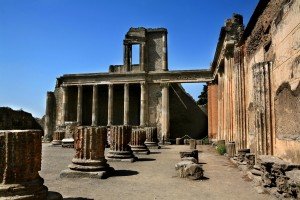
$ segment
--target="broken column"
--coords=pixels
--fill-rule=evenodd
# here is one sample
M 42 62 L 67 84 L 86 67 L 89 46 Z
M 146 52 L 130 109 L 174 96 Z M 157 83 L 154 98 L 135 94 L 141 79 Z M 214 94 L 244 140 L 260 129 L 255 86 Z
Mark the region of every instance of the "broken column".
M 65 135 L 65 131 L 63 130 L 56 130 L 53 134 L 52 146 L 53 145 L 61 145 L 62 143 L 62 139 L 64 139 Z
M 0 132 L 0 199 L 48 199 L 51 195 L 51 199 L 62 199 L 61 195 L 57 193 L 49 192 L 47 187 L 43 185 L 44 181 L 40 176 L 38 172 L 41 170 L 41 151 L 42 145 L 41 140 L 42 132 L 39 130 L 5 130 Z
M 226 146 L 226 152 L 229 158 L 230 157 L 234 157 L 236 153 L 235 142 L 233 141 L 231 141 L 227 143 Z
M 150 152 L 148 148 L 144 143 L 146 139 L 146 131 L 143 129 L 134 129 L 133 131 L 132 129 L 131 140 L 131 150 L 132 150 L 134 154 L 149 154 Z
M 62 147 L 68 147 L 73 148 L 74 146 L 74 133 L 75 135 L 77 124 L 78 126 L 77 122 L 65 122 L 65 136 L 63 140 L 62 141 Z
M 196 149 L 196 140 L 194 139 L 189 139 L 190 150 L 191 149 Z
M 161 148 L 158 144 L 157 132 L 157 128 L 155 127 L 146 127 L 144 128 L 146 132 L 146 138 L 145 145 L 149 148 L 156 148 L 160 149 Z
M 73 178 L 80 178 L 84 177 L 93 178 L 105 178 L 109 176 L 114 170 L 113 168 L 108 165 L 104 154 L 107 137 L 107 131 L 106 127 L 96 126 L 79 126 L 74 136 L 75 143 L 75 148 L 76 152 L 71 164 L 67 167 L 71 168 L 61 172 L 60 177 Z
M 133 153 L 129 144 L 131 137 L 132 126 L 111 126 L 110 131 L 110 149 L 107 155 L 107 160 L 110 161 L 126 161 L 133 162 L 137 159 L 133 154 Z

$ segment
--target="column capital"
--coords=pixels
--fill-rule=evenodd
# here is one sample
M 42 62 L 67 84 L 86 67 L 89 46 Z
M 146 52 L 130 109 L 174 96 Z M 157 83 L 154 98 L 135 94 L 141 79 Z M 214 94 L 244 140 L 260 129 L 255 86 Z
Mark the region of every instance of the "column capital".
M 164 82 L 160 84 L 162 88 L 169 87 L 170 85 L 170 83 L 166 82 Z

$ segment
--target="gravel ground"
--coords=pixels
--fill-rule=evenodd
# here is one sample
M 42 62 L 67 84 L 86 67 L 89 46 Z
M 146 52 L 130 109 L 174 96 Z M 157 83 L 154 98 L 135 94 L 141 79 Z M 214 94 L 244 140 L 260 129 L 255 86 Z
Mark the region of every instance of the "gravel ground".
M 61 193 L 65 199 L 93 199 L 97 200 L 102 199 L 117 199 L 150 200 L 157 199 L 161 200 L 190 199 L 223 199 L 264 200 L 273 199 L 269 194 L 258 194 L 248 179 L 244 178 L 243 174 L 225 157 L 217 154 L 212 146 L 197 146 L 200 151 L 199 156 L 199 162 L 203 164 L 205 180 L 194 181 L 177 177 L 175 172 L 174 165 L 180 161 L 179 151 L 188 149 L 188 146 L 180 145 L 181 146 L 173 145 L 165 146 L 161 149 L 151 150 L 152 154 L 139 156 L 140 161 L 132 163 L 124 162 L 111 162 L 109 163 L 116 171 L 115 175 L 106 179 L 90 179 L 86 178 L 78 179 L 61 179 L 59 176 L 60 171 L 67 169 L 68 164 L 70 164 L 74 153 L 73 149 L 57 147 L 53 147 L 48 143 L 43 144 L 42 161 L 42 169 L 40 173 L 50 191 L 55 191 Z

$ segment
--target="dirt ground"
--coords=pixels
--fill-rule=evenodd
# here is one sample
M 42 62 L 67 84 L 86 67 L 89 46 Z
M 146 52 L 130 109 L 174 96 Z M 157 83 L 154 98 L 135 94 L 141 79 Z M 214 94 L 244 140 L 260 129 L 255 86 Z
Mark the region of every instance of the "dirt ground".
M 151 150 L 152 154 L 139 156 L 140 161 L 132 163 L 124 162 L 110 162 L 109 164 L 116 170 L 115 175 L 106 179 L 90 179 L 86 178 L 78 179 L 61 179 L 59 176 L 60 171 L 67 169 L 68 164 L 70 164 L 74 153 L 73 149 L 57 147 L 53 147 L 49 144 L 43 144 L 42 161 L 42 169 L 40 173 L 50 191 L 55 191 L 61 193 L 65 199 L 92 199 L 96 200 L 105 199 L 115 199 L 150 200 L 157 199 L 161 200 L 190 199 L 223 199 L 264 200 L 273 199 L 270 195 L 264 194 L 258 194 L 248 179 L 244 178 L 243 174 L 224 156 L 219 156 L 211 146 L 197 146 L 200 151 L 199 156 L 199 162 L 203 164 L 205 180 L 194 181 L 177 177 L 174 167 L 175 164 L 180 161 L 179 151 L 188 149 L 190 147 L 183 145 L 173 145 L 165 146 L 161 149 Z

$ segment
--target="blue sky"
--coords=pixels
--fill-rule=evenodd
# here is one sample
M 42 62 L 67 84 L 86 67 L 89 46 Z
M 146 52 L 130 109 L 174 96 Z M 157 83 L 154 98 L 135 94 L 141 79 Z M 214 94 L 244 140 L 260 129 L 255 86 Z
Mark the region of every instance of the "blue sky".
M 244 23 L 247 23 L 259 0 L 125 0 L 0 0 L 0 106 L 6 106 L 31 112 L 35 117 L 41 117 L 44 113 L 46 91 L 53 91 L 57 77 L 67 73 L 96 72 L 107 72 L 109 64 L 122 64 L 123 47 L 122 42 L 125 34 L 130 27 L 164 27 L 168 29 L 169 70 L 197 69 L 208 68 L 212 61 L 221 27 L 226 19 L 231 17 L 233 12 L 244 15 Z M 203 87 L 199 84 L 183 84 L 187 91 L 196 99 Z

